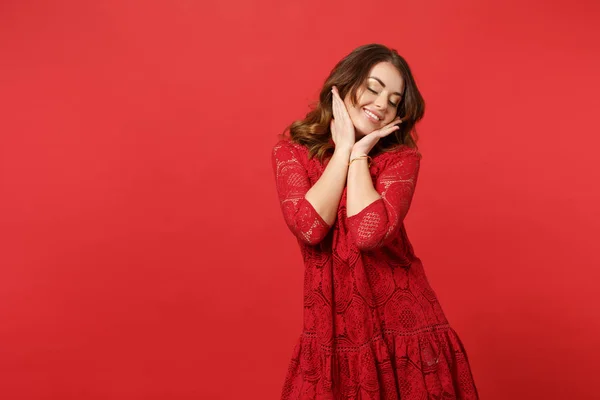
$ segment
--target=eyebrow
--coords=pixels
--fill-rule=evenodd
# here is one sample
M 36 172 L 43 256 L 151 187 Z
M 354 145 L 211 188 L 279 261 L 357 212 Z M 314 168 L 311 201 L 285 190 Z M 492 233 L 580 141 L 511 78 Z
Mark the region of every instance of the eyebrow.
M 369 79 L 374 79 L 379 82 L 381 86 L 385 88 L 386 86 L 380 79 L 374 76 L 370 76 Z M 394 92 L 393 94 L 395 94 L 401 97 L 402 97 L 402 94 L 398 92 Z

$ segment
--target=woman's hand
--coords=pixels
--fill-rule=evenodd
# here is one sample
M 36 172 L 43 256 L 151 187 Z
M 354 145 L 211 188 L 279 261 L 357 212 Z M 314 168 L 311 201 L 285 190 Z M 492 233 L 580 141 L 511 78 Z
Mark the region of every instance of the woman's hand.
M 352 150 L 355 143 L 355 131 L 353 123 L 349 115 L 344 103 L 339 94 L 337 87 L 333 86 L 332 91 L 332 102 L 333 118 L 330 124 L 330 128 L 333 140 L 337 148 Z
M 366 135 L 353 145 L 351 157 L 360 156 L 358 155 L 368 154 L 380 139 L 386 136 L 399 129 L 400 128 L 396 125 L 402 122 L 401 117 L 397 117 L 387 125 Z

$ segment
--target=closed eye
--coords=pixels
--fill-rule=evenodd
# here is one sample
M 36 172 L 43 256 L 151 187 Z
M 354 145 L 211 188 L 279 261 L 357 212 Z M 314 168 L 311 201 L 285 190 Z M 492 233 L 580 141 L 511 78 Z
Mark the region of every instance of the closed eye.
M 368 90 L 374 94 L 380 94 L 377 91 L 369 87 L 367 87 Z M 390 101 L 389 104 L 393 107 L 397 107 L 398 105 L 398 103 L 395 103 Z

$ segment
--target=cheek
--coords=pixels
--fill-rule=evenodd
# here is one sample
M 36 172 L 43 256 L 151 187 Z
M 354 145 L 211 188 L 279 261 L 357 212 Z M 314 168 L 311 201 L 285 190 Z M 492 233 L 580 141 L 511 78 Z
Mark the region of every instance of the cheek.
M 364 105 L 370 101 L 369 94 L 371 92 L 368 92 L 362 88 L 358 88 L 356 95 L 357 103 L 356 107 L 361 109 L 362 105 Z
M 348 112 L 348 113 L 351 117 L 355 117 L 359 112 L 360 110 L 360 106 L 358 102 L 356 105 L 354 105 L 350 102 L 352 101 L 345 101 L 344 103 Z
M 389 114 L 385 120 L 383 124 L 386 125 L 392 122 L 396 117 L 396 112 L 395 110 L 391 110 Z
M 352 108 L 352 104 L 351 103 L 347 98 L 345 101 L 344 99 L 344 104 L 347 110 L 350 110 Z

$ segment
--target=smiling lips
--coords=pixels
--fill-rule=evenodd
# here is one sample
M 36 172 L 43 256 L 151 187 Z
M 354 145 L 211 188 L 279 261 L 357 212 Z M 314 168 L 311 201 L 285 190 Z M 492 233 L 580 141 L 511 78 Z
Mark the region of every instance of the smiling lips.
M 374 123 L 378 123 L 382 118 L 382 117 L 375 113 L 370 110 L 363 108 L 363 110 L 365 114 L 367 117 L 367 119 Z

